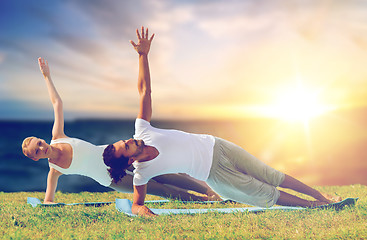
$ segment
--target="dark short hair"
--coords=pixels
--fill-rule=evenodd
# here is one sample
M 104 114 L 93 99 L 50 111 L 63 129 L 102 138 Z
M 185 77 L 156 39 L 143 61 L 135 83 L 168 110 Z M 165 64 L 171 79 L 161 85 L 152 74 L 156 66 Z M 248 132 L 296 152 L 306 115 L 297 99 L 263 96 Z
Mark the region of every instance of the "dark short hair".
M 105 149 L 103 153 L 103 158 L 105 165 L 109 166 L 110 167 L 108 170 L 109 174 L 113 180 L 114 183 L 118 183 L 126 174 L 126 169 L 130 166 L 128 162 L 130 158 L 123 156 L 122 156 L 118 158 L 115 157 L 115 147 L 111 144 L 110 143 Z

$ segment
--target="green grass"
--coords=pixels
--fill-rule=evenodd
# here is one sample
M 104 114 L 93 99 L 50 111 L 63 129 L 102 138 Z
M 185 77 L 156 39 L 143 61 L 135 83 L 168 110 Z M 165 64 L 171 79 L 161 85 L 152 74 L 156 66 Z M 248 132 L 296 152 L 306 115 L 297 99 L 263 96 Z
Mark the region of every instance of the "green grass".
M 272 211 L 257 214 L 249 213 L 236 213 L 230 214 L 212 213 L 192 215 L 175 215 L 161 216 L 150 219 L 139 217 L 129 217 L 117 211 L 114 205 L 99 207 L 71 206 L 57 207 L 39 207 L 33 208 L 26 203 L 26 198 L 30 196 L 43 199 L 45 193 L 39 192 L 0 193 L 0 239 L 151 239 L 278 239 L 367 239 L 367 186 L 357 185 L 337 187 L 317 187 L 318 190 L 332 194 L 336 193 L 344 198 L 349 197 L 360 197 L 355 207 L 348 207 L 341 211 L 330 210 L 309 210 L 288 212 Z M 56 192 L 56 201 L 69 203 L 78 202 L 113 201 L 117 198 L 132 198 L 132 194 L 123 194 L 115 192 L 101 193 L 93 193 L 85 192 L 77 194 L 71 194 Z M 153 208 L 197 208 L 242 207 L 247 206 L 242 204 L 215 204 L 211 205 L 193 204 L 184 204 L 176 201 L 161 205 L 147 205 Z M 152 196 L 148 196 L 147 200 L 155 200 L 160 198 Z

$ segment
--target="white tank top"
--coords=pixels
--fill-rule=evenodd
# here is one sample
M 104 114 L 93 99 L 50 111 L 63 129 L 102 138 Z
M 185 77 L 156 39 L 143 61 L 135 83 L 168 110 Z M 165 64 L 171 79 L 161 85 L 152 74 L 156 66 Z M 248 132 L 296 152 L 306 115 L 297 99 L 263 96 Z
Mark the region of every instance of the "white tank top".
M 134 138 L 143 140 L 146 145 L 153 146 L 159 151 L 159 155 L 155 159 L 144 162 L 134 162 L 133 165 L 135 167 L 134 174 L 133 183 L 137 186 L 146 184 L 153 177 L 164 174 L 173 173 L 186 173 L 195 178 L 204 181 L 208 179 L 213 158 L 213 150 L 215 142 L 215 138 L 211 135 L 186 133 L 186 132 L 175 130 L 168 130 L 155 128 L 150 125 L 150 123 L 142 119 L 136 119 L 135 126 L 135 133 Z
M 73 158 L 69 167 L 70 168 L 65 169 L 58 166 L 49 162 L 49 166 L 66 175 L 71 174 L 76 174 L 86 176 L 91 178 L 95 180 L 99 183 L 104 186 L 108 186 L 111 184 L 112 180 L 108 172 L 107 167 L 104 163 L 102 154 L 104 150 L 107 145 L 97 146 L 85 141 L 75 138 L 59 138 L 61 139 L 52 140 L 50 145 L 58 143 L 65 143 L 70 144 L 73 150 Z

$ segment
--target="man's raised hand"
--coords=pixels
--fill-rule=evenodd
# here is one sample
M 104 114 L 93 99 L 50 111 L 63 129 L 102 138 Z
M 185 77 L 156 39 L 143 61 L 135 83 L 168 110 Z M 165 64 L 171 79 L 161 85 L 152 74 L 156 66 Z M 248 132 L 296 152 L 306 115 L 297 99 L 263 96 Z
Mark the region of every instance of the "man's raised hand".
M 149 52 L 151 43 L 154 37 L 154 33 L 149 39 L 148 36 L 148 27 L 145 32 L 143 25 L 141 28 L 141 36 L 138 29 L 136 29 L 137 37 L 138 39 L 138 43 L 137 44 L 131 40 L 130 41 L 134 48 L 139 54 L 140 55 L 147 55 Z

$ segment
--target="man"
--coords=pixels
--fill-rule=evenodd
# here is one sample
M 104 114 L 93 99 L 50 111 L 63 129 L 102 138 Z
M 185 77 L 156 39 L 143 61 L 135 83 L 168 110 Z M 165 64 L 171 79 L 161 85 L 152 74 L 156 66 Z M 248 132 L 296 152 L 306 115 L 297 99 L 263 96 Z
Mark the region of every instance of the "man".
M 130 41 L 139 55 L 139 66 L 138 87 L 140 98 L 140 106 L 135 125 L 135 132 L 134 139 L 120 141 L 108 146 L 103 153 L 105 164 L 113 169 L 123 172 L 123 167 L 114 169 L 114 166 L 121 166 L 123 161 L 128 166 L 132 164 L 135 168 L 133 181 L 134 189 L 132 212 L 137 215 L 150 216 L 155 215 L 144 204 L 147 188 L 147 182 L 154 176 L 170 173 L 185 173 L 199 180 L 203 180 L 217 193 L 225 198 L 261 207 L 270 207 L 275 204 L 290 206 L 299 206 L 308 207 L 327 204 L 332 202 L 332 197 L 323 195 L 319 192 L 295 179 L 268 166 L 241 148 L 232 143 L 213 136 L 200 134 L 192 134 L 176 130 L 167 130 L 155 128 L 150 125 L 152 113 L 151 88 L 148 55 L 154 34 L 148 39 L 148 28 L 145 32 L 142 26 L 141 35 L 137 29 L 138 44 Z M 288 188 L 313 197 L 317 201 L 308 201 L 278 190 L 277 186 Z

